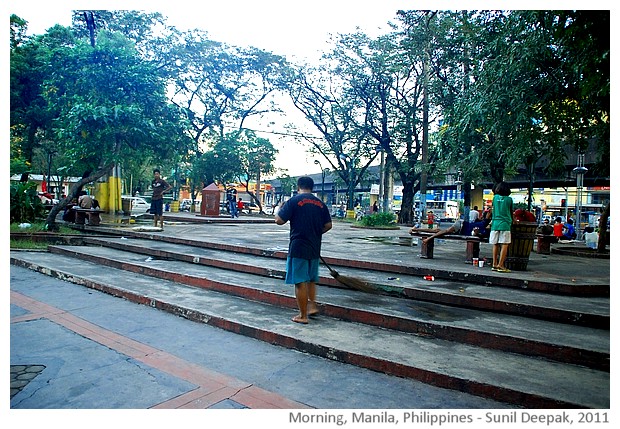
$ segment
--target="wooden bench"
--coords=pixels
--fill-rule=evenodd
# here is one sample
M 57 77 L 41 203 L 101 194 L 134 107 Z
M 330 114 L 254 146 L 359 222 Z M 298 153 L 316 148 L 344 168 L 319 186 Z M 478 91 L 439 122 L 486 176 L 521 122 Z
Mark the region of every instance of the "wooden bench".
M 465 261 L 470 261 L 474 258 L 478 258 L 480 253 L 480 242 L 485 241 L 478 236 L 468 236 L 456 234 L 444 234 L 439 239 L 466 241 Z M 420 241 L 421 246 L 420 249 L 420 257 L 430 259 L 434 258 L 434 243 L 435 239 L 434 238 L 426 242 Z M 432 236 L 434 233 L 431 229 L 429 232 L 421 231 L 416 231 L 409 234 L 417 237 L 426 238 Z
M 75 206 L 71 209 L 75 211 L 75 224 L 82 225 L 86 224 L 86 219 L 88 219 L 88 224 L 91 225 L 96 226 L 100 225 L 101 221 L 100 214 L 106 211 L 99 209 L 90 209 L 80 208 Z

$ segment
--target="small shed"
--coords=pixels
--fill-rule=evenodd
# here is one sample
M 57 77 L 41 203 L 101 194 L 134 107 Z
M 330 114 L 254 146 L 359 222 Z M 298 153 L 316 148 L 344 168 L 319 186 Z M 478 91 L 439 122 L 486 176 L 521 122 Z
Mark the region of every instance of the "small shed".
M 212 183 L 206 187 L 202 191 L 201 215 L 206 216 L 219 216 L 220 212 L 220 206 L 221 192 L 219 188 L 215 183 Z

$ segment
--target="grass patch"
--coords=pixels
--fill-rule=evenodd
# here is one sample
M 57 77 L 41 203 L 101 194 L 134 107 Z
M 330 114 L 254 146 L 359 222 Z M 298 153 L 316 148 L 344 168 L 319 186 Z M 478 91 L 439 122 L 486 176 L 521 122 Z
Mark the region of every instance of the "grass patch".
M 45 221 L 40 221 L 38 222 L 28 223 L 28 227 L 25 223 L 10 223 L 10 233 L 21 233 L 15 235 L 21 238 L 10 238 L 10 249 L 33 250 L 47 250 L 50 241 L 42 238 L 36 234 L 43 233 L 48 233 L 45 227 Z M 79 234 L 81 233 L 63 225 L 58 225 L 59 229 L 53 233 L 54 236 L 71 235 Z M 25 238 L 22 234 L 32 234 L 33 238 Z
M 25 225 L 25 223 L 10 223 L 10 232 L 32 233 L 43 232 L 48 232 L 45 226 L 45 221 L 38 221 L 40 222 L 28 223 L 28 227 L 20 227 L 20 225 Z M 62 225 L 57 225 L 59 230 L 55 233 L 62 234 L 76 234 L 76 231 L 66 226 Z
M 39 241 L 39 242 L 34 241 L 25 239 L 16 240 L 11 238 L 10 243 L 10 249 L 35 250 L 47 250 L 48 243 Z

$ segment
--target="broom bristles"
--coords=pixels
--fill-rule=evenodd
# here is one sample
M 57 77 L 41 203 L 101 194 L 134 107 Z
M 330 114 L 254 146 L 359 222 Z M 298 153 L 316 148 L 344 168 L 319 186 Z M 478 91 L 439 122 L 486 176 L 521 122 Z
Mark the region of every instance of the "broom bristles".
M 322 256 L 319 256 L 322 261 L 328 269 L 332 277 L 345 286 L 349 288 L 365 292 L 371 293 L 375 293 L 376 291 L 371 285 L 364 281 L 360 279 L 341 275 L 328 264 Z
M 337 271 L 332 270 L 330 272 L 335 279 L 342 284 L 352 289 L 370 293 L 375 292 L 374 288 L 366 282 L 360 279 L 352 277 L 344 276 L 340 275 Z

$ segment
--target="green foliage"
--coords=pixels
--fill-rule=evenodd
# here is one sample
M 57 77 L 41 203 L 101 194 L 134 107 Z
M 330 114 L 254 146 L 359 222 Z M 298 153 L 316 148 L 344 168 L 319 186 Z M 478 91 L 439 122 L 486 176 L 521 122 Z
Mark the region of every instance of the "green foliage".
M 174 108 L 167 104 L 163 81 L 154 67 L 140 58 L 132 44 L 120 34 L 100 32 L 97 45 L 94 49 L 84 41 L 79 41 L 73 49 L 63 49 L 62 55 L 50 57 L 52 68 L 62 68 L 64 73 L 49 75 L 45 83 L 45 98 L 58 112 L 54 128 L 57 139 L 63 151 L 75 159 L 91 160 L 92 168 L 112 160 L 119 161 L 139 153 L 142 157 L 150 155 L 169 158 L 175 150 L 183 148 L 183 121 Z
M 392 213 L 375 213 L 370 215 L 366 215 L 361 218 L 358 222 L 360 225 L 368 227 L 387 227 L 396 225 L 396 216 Z
M 32 182 L 17 182 L 10 185 L 10 221 L 19 223 L 24 222 L 33 222 L 44 215 L 45 210 L 40 198 L 38 196 L 36 183 Z
M 21 174 L 21 173 L 29 171 L 28 163 L 23 160 L 19 159 L 11 159 L 10 162 L 10 169 L 11 175 L 16 174 Z
M 608 106 L 609 84 L 609 11 L 486 11 L 469 13 L 459 12 L 442 15 L 455 38 L 442 50 L 437 50 L 437 76 L 444 82 L 450 96 L 441 100 L 444 123 L 439 135 L 446 162 L 463 170 L 465 180 L 475 180 L 490 172 L 494 181 L 499 182 L 523 165 L 533 164 L 544 155 L 551 169 L 564 164 L 566 144 L 583 151 L 588 140 L 597 137 L 602 154 L 608 146 L 609 110 Z
M 10 233 L 16 232 L 27 233 L 46 232 L 48 231 L 46 226 L 46 222 L 38 220 L 33 222 L 27 222 L 31 225 L 25 227 L 21 226 L 20 227 L 20 223 L 10 223 Z M 79 233 L 73 229 L 66 226 L 60 225 L 57 231 L 60 234 L 74 234 Z
M 39 241 L 35 241 L 27 239 L 10 239 L 10 249 L 34 250 L 46 250 L 48 246 L 48 242 Z
M 176 166 L 194 182 L 216 178 L 224 182 L 246 180 L 270 172 L 275 152 L 268 140 L 240 133 L 252 117 L 279 111 L 271 102 L 276 92 L 287 88 L 296 106 L 323 137 L 310 140 L 315 152 L 323 158 L 344 183 L 358 183 L 380 149 L 403 183 L 403 205 L 412 205 L 414 192 L 420 187 L 422 170 L 432 176 L 438 169 L 461 168 L 465 182 L 489 177 L 496 183 L 524 164 L 532 164 L 541 156 L 548 157 L 550 167 L 564 164 L 565 143 L 582 149 L 587 141 L 598 138 L 602 163 L 609 170 L 609 102 L 610 86 L 609 11 L 408 11 L 398 11 L 393 33 L 375 39 L 360 32 L 339 36 L 320 67 L 294 71 L 284 58 L 256 49 L 230 46 L 211 40 L 205 30 L 182 32 L 166 26 L 161 14 L 135 11 L 74 11 L 73 27 L 55 26 L 41 36 L 27 37 L 27 21 L 11 15 L 10 41 L 11 171 L 47 168 L 45 153 L 56 153 L 55 160 L 67 175 L 81 175 L 83 171 L 118 162 L 139 181 L 145 165 Z M 428 140 L 428 162 L 421 166 L 423 142 Z M 85 15 L 91 15 L 95 27 L 86 25 Z M 434 124 L 441 125 L 433 137 Z
M 222 183 L 239 182 L 244 183 L 256 179 L 259 173 L 263 175 L 274 171 L 273 162 L 278 151 L 268 139 L 258 137 L 253 131 L 242 130 L 229 133 L 215 143 L 211 151 L 203 155 L 204 160 L 209 163 L 206 167 L 212 172 L 214 178 Z
M 50 241 L 33 238 L 26 236 L 26 238 L 10 238 L 10 248 L 13 249 L 36 250 L 46 250 Z M 10 233 L 33 233 L 48 232 L 48 230 L 45 222 L 40 221 L 36 221 L 25 227 L 17 223 L 10 223 Z M 80 233 L 68 227 L 60 225 L 56 232 L 60 235 L 78 234 Z

